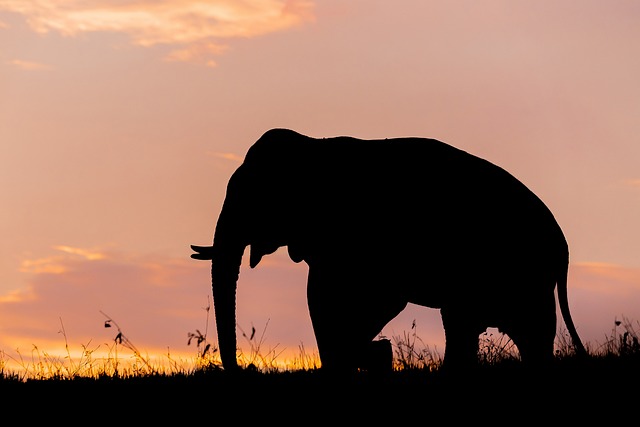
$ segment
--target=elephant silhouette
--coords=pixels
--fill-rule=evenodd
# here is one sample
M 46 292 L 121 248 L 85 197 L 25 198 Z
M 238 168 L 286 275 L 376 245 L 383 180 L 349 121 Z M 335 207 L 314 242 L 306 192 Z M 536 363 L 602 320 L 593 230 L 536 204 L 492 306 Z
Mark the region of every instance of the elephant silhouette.
M 314 138 L 286 129 L 269 129 L 250 147 L 243 162 L 230 177 L 211 246 L 192 245 L 194 259 L 211 260 L 212 290 L 220 353 L 224 370 L 236 370 L 236 291 L 242 257 L 248 245 L 250 268 L 257 267 L 263 257 L 286 245 L 292 262 L 308 264 L 307 303 L 323 371 L 354 371 L 374 362 L 366 354 L 379 353 L 381 362 L 391 367 L 391 344 L 374 340 L 384 326 L 411 303 L 440 310 L 445 336 L 444 368 L 461 369 L 478 364 L 479 335 L 491 326 L 508 335 L 518 349 L 523 364 L 542 365 L 553 359 L 556 330 L 556 288 L 560 310 L 577 354 L 586 353 L 571 317 L 567 298 L 568 245 L 562 231 L 548 207 L 520 181 L 499 166 L 440 141 L 417 137 L 365 140 L 346 136 Z

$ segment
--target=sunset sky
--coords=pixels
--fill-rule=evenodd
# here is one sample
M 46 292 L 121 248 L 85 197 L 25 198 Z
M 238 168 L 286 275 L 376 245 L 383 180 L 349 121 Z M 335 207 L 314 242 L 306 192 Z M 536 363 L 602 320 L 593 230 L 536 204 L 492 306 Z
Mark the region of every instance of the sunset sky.
M 188 332 L 207 331 L 210 342 L 217 343 L 211 298 L 209 263 L 191 259 L 189 244 L 210 245 L 229 178 L 252 143 L 269 128 L 284 127 L 315 137 L 347 135 L 363 138 L 418 136 L 435 138 L 492 161 L 515 175 L 546 202 L 565 232 L 570 248 L 569 300 L 576 325 L 584 341 L 597 348 L 612 332 L 615 320 L 629 319 L 640 332 L 640 141 L 640 2 L 633 0 L 449 1 L 171 0 L 0 0 L 0 359 L 15 360 L 36 350 L 65 356 L 65 339 L 72 351 L 112 346 L 116 331 L 102 327 L 109 315 L 142 353 L 152 355 L 195 355 L 195 344 L 187 345 Z M 252 270 L 244 263 L 238 287 L 238 326 L 248 333 L 253 327 L 264 336 L 263 353 L 273 349 L 284 357 L 317 350 L 306 305 L 306 265 L 292 263 L 283 249 Z M 389 338 L 415 332 L 426 345 L 443 353 L 444 337 L 438 311 L 411 306 L 382 331 Z M 429 267 L 425 259 L 425 285 L 429 286 Z M 238 344 L 249 348 L 240 331 Z M 356 325 L 344 324 L 345 335 Z

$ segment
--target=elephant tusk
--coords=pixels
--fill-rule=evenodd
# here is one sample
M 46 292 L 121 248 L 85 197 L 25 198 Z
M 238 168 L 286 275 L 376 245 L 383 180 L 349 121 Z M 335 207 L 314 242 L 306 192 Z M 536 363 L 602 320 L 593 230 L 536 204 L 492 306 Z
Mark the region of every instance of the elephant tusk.
M 190 245 L 191 249 L 197 253 L 191 254 L 191 258 L 201 260 L 213 260 L 213 246 L 202 246 Z

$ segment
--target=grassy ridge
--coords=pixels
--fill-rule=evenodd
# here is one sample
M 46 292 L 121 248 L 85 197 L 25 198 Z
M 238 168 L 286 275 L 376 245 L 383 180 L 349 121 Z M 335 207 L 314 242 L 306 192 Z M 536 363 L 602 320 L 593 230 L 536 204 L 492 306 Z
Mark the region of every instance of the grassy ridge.
M 12 360 L 20 366 L 21 370 L 9 370 L 6 355 L 0 351 L 0 383 L 29 383 L 35 381 L 55 381 L 104 382 L 158 380 L 158 378 L 179 380 L 214 375 L 224 375 L 217 348 L 209 343 L 206 336 L 199 331 L 188 334 L 188 345 L 195 344 L 197 350 L 190 368 L 182 361 L 173 360 L 168 356 L 168 364 L 156 366 L 139 351 L 112 319 L 108 318 L 104 327 L 116 326 L 117 332 L 108 358 L 92 359 L 92 352 L 85 348 L 80 359 L 73 360 L 63 331 L 67 353 L 64 357 L 53 357 L 36 349 L 28 360 Z M 300 346 L 300 356 L 283 364 L 274 351 L 262 352 L 265 333 L 257 334 L 254 327 L 248 334 L 239 328 L 242 336 L 249 343 L 250 353 L 239 352 L 238 359 L 241 370 L 249 375 L 278 376 L 278 374 L 307 376 L 310 372 L 320 371 L 320 362 L 317 354 L 309 354 Z M 640 358 L 640 346 L 637 328 L 640 324 L 625 318 L 621 321 L 615 320 L 611 333 L 602 345 L 594 346 L 590 343 L 585 343 L 589 360 L 582 364 L 600 370 L 610 365 L 612 369 L 622 366 L 633 366 Z M 430 349 L 417 335 L 415 321 L 410 331 L 392 338 L 393 348 L 393 373 L 405 376 L 409 374 L 430 375 L 441 375 L 443 357 L 439 353 Z M 508 336 L 500 333 L 486 332 L 480 335 L 478 352 L 479 372 L 519 369 L 519 351 Z M 556 339 L 555 362 L 554 369 L 567 369 L 576 364 L 571 341 L 566 331 L 560 331 Z M 128 350 L 128 363 L 121 360 L 124 349 Z M 347 350 L 344 357 L 350 357 Z
M 252 342 L 251 354 L 238 356 L 242 369 L 236 373 L 225 372 L 217 358 L 217 351 L 202 338 L 198 343 L 199 364 L 195 369 L 167 371 L 155 369 L 145 360 L 139 360 L 135 368 L 108 370 L 113 363 L 99 367 L 89 366 L 90 375 L 73 374 L 67 366 L 50 366 L 49 377 L 42 371 L 29 377 L 4 370 L 0 370 L 0 390 L 5 410 L 23 402 L 37 402 L 37 410 L 27 412 L 28 419 L 47 422 L 62 414 L 87 423 L 99 416 L 138 422 L 167 422 L 168 417 L 205 421 L 219 417 L 229 417 L 239 423 L 274 421 L 279 424 L 308 423 L 312 420 L 334 424 L 339 420 L 358 424 L 419 420 L 423 422 L 457 418 L 466 424 L 511 423 L 515 420 L 539 421 L 549 424 L 603 421 L 608 425 L 619 422 L 638 422 L 640 398 L 640 345 L 633 321 L 617 322 L 605 343 L 596 347 L 587 344 L 588 358 L 577 359 L 564 334 L 559 334 L 554 362 L 547 370 L 531 372 L 519 363 L 517 350 L 506 335 L 486 333 L 480 336 L 479 365 L 477 370 L 456 375 L 443 371 L 441 356 L 422 345 L 415 333 L 393 338 L 394 368 L 384 375 L 362 372 L 338 377 L 325 374 L 308 355 L 302 353 L 299 365 L 283 369 L 275 364 L 277 357 L 261 355 L 255 332 L 243 336 Z M 290 418 L 297 413 L 301 418 Z
M 640 353 L 623 355 L 591 356 L 581 363 L 571 356 L 557 359 L 551 369 L 543 373 L 526 372 L 516 363 L 504 361 L 489 365 L 481 365 L 477 371 L 460 376 L 447 375 L 443 370 L 415 369 L 395 370 L 386 375 L 373 375 L 363 372 L 341 377 L 327 376 L 320 369 L 262 372 L 248 367 L 233 375 L 216 366 L 188 373 L 156 374 L 120 377 L 77 378 L 73 380 L 51 379 L 22 381 L 0 380 L 0 388 L 5 414 L 27 402 L 36 403 L 26 414 L 29 421 L 50 422 L 61 417 L 74 425 L 92 423 L 100 419 L 147 425 L 171 422 L 207 422 L 226 425 L 261 423 L 284 425 L 300 424 L 359 425 L 399 422 L 424 424 L 446 421 L 464 425 L 509 424 L 523 420 L 536 425 L 579 425 L 637 423 L 640 379 Z

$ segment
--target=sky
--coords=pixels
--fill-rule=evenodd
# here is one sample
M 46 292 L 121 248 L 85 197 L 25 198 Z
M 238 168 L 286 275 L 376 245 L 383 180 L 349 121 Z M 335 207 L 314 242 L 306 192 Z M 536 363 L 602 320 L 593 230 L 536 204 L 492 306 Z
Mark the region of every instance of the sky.
M 198 330 L 216 345 L 208 263 L 191 259 L 190 244 L 210 245 L 229 179 L 250 146 L 268 129 L 282 126 L 316 138 L 345 135 L 363 138 L 418 136 L 438 139 L 500 165 L 521 180 L 547 204 L 564 230 L 570 247 L 569 302 L 579 334 L 594 349 L 614 333 L 615 320 L 625 320 L 640 332 L 640 86 L 640 3 L 634 0 L 449 1 L 173 0 L 0 0 L 0 358 L 11 365 L 34 356 L 113 350 L 117 329 L 103 327 L 111 319 L 142 354 L 150 358 L 194 356 L 198 348 L 187 337 Z M 261 353 L 285 359 L 317 351 L 306 304 L 306 265 L 293 263 L 282 248 L 252 270 L 243 262 L 238 289 L 238 344 L 250 353 L 249 333 L 255 327 Z M 411 305 L 381 332 L 390 339 L 412 334 L 428 347 L 443 355 L 444 337 L 438 311 Z M 425 260 L 425 283 L 428 287 L 428 266 Z

